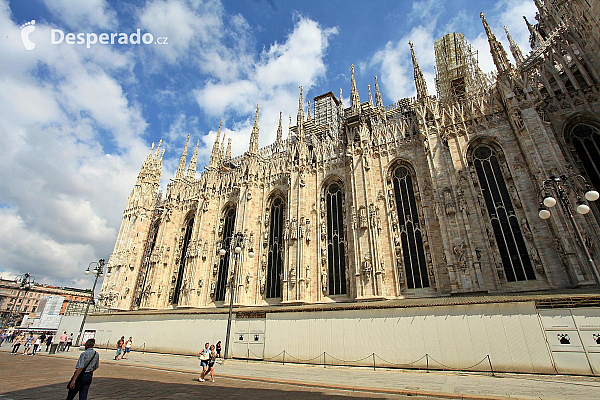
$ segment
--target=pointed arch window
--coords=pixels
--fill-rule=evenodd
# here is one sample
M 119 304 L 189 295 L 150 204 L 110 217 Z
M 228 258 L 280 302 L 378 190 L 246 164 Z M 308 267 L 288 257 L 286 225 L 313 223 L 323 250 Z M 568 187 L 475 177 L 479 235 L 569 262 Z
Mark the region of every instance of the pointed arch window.
M 501 168 L 497 152 L 488 145 L 480 145 L 473 152 L 473 160 L 480 185 L 502 262 L 507 282 L 532 280 L 536 279 L 533 267 L 527 251 L 527 247 L 514 208 Z
M 596 188 L 600 188 L 600 129 L 596 126 L 590 124 L 580 123 L 572 128 L 570 132 L 571 142 L 576 153 L 588 178 L 591 185 Z
M 219 260 L 219 265 L 217 282 L 215 294 L 215 301 L 224 301 L 225 299 L 228 274 L 229 264 L 231 252 L 231 244 L 236 216 L 236 212 L 235 208 L 231 207 L 225 211 L 224 216 L 223 228 L 221 240 L 222 248 L 226 250 L 225 255 L 221 256 Z
M 426 288 L 430 286 L 423 243 L 423 238 L 415 196 L 415 185 L 413 177 L 407 167 L 400 165 L 393 170 L 392 177 L 396 208 L 399 226 L 407 288 L 412 289 Z
M 343 189 L 339 183 L 335 182 L 327 186 L 326 193 L 327 219 L 327 242 L 329 281 L 329 295 L 347 294 L 346 271 L 346 259 L 344 221 L 344 211 L 343 213 L 344 200 Z
M 283 239 L 283 222 L 285 207 L 282 197 L 276 197 L 272 200 L 270 214 L 270 225 L 268 249 L 268 257 L 266 289 L 266 298 L 276 298 L 281 297 L 281 283 L 282 261 Z
M 172 304 L 176 305 L 179 303 L 181 288 L 182 290 L 183 279 L 187 258 L 186 256 L 188 247 L 191 239 L 193 228 L 194 222 L 194 218 L 190 218 L 187 222 L 185 229 L 184 238 L 183 244 L 180 257 L 178 273 L 177 274 L 176 283 L 173 294 Z

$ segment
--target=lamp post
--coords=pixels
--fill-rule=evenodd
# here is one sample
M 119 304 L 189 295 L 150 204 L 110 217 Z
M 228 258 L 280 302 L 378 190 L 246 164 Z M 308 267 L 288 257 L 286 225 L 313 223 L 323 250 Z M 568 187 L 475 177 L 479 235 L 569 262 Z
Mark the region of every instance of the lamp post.
M 224 354 L 224 359 L 227 359 L 229 354 L 229 348 L 231 328 L 233 304 L 234 300 L 238 261 L 244 245 L 244 235 L 241 233 L 236 233 L 233 237 L 232 244 L 234 255 L 234 267 L 232 275 L 229 282 L 230 290 L 229 309 Z M 218 253 L 221 257 L 226 255 L 228 251 L 226 248 L 221 248 Z M 248 257 L 253 258 L 255 253 L 251 247 L 248 252 Z
M 35 284 L 34 279 L 35 278 L 28 273 L 20 275 L 15 278 L 14 282 L 19 285 L 16 297 L 10 311 L 7 315 L 3 324 L 4 325 L 9 325 L 12 320 L 14 313 L 20 294 L 24 290 L 26 294 L 29 289 Z
M 85 275 L 89 275 L 91 271 L 95 276 L 94 282 L 90 298 L 88 300 L 82 321 L 78 335 L 75 344 L 76 347 L 80 345 L 80 340 L 82 336 L 84 327 L 89 309 L 90 305 L 94 298 L 94 294 L 98 279 L 104 275 L 103 268 L 105 264 L 105 259 L 101 259 L 97 262 L 91 262 L 86 270 L 84 271 Z M 108 276 L 110 276 L 111 272 L 109 267 L 106 274 Z M 95 263 L 95 267 L 91 270 L 90 269 Z
M 560 202 L 568 217 L 576 233 L 580 246 L 584 251 L 594 277 L 596 284 L 600 286 L 600 275 L 582 236 L 571 209 L 572 205 L 568 195 L 568 191 L 572 191 L 577 198 L 575 208 L 578 213 L 584 215 L 590 212 L 590 208 L 585 200 L 592 202 L 600 199 L 600 194 L 589 185 L 583 176 L 579 175 L 568 176 L 562 175 L 559 177 L 552 175 L 548 179 L 543 182 L 542 187 L 538 197 L 542 198 L 538 212 L 539 217 L 545 220 L 551 217 L 550 209 L 557 204 L 557 199 L 551 195 L 554 193 Z M 583 198 L 580 196 L 583 192 Z

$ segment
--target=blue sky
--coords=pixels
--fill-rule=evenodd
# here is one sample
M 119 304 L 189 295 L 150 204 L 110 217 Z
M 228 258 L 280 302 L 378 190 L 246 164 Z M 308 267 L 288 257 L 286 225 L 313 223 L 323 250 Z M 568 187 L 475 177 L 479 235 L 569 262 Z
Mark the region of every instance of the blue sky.
M 304 85 L 305 99 L 342 88 L 346 105 L 350 90 L 350 65 L 354 63 L 361 100 L 367 100 L 367 88 L 377 74 L 386 105 L 415 94 L 408 40 L 412 40 L 431 93 L 435 93 L 433 41 L 450 31 L 462 32 L 478 51 L 481 68 L 486 72 L 494 69 L 478 12 L 484 11 L 493 30 L 509 51 L 502 27 L 506 25 L 525 53 L 529 52 L 523 14 L 533 21 L 536 10 L 532 0 L 322 1 L 277 1 L 143 0 L 123 1 L 89 0 L 0 0 L 0 140 L 0 174 L 0 275 L 6 278 L 29 271 L 42 283 L 89 286 L 82 272 L 90 261 L 110 257 L 124 205 L 150 144 L 163 138 L 166 150 L 162 181 L 172 178 L 187 134 L 199 142 L 199 171 L 208 159 L 219 121 L 223 119 L 225 133 L 233 139 L 233 156 L 243 153 L 247 148 L 255 107 L 260 102 L 260 146 L 273 143 L 280 110 L 284 116 L 284 136 L 288 128 L 288 114 L 296 115 L 299 86 Z M 149 32 L 155 37 L 168 37 L 168 45 L 75 45 L 50 43 L 51 28 L 74 33 Z M 21 25 L 35 19 L 35 29 L 28 37 L 37 47 L 26 51 L 21 38 Z

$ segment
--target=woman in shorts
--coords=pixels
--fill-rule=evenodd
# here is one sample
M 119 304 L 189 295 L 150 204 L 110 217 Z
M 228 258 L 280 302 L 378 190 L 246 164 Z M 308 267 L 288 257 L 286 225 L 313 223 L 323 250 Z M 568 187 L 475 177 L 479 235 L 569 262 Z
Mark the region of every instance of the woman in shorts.
M 131 351 L 132 343 L 132 337 L 130 337 L 125 343 L 124 355 L 123 355 L 122 359 L 128 359 L 128 356 Z
M 209 343 L 205 343 L 205 346 L 199 354 L 201 362 L 201 366 L 203 370 L 201 374 L 201 376 L 198 380 L 201 382 L 205 382 L 204 377 L 207 372 L 208 364 L 210 357 Z
M 207 370 L 202 373 L 201 377 L 201 381 L 204 381 L 204 376 L 205 378 L 210 371 L 211 381 L 212 382 L 214 382 L 214 366 L 217 356 L 214 345 L 210 345 L 208 362 L 207 363 Z

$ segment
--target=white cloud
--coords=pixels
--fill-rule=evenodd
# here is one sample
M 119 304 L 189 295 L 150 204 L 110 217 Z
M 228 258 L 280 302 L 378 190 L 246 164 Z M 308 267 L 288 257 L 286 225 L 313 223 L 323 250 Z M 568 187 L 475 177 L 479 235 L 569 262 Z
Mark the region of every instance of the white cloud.
M 125 81 L 132 80 L 133 61 L 130 53 L 116 51 L 113 47 L 96 46 L 91 49 L 78 46 L 50 45 L 48 38 L 51 27 L 39 22 L 30 37 L 36 44 L 34 51 L 26 51 L 21 42 L 19 26 L 13 22 L 7 2 L 0 0 L 0 36 L 7 39 L 0 42 L 3 61 L 0 66 L 0 146 L 3 150 L 0 165 L 2 176 L 0 183 L 0 275 L 32 272 L 40 282 L 74 285 L 83 284 L 79 276 L 87 262 L 110 256 L 120 221 L 123 206 L 148 149 L 141 137 L 145 132 L 146 125 L 138 105 L 130 100 L 122 87 L 111 74 L 116 73 Z
M 311 19 L 300 17 L 296 23 L 294 29 L 283 43 L 275 43 L 257 55 L 248 52 L 240 55 L 229 54 L 232 63 L 236 64 L 241 60 L 255 60 L 250 69 L 245 69 L 239 79 L 234 80 L 223 78 L 206 82 L 203 87 L 195 91 L 196 98 L 201 108 L 208 114 L 217 117 L 224 116 L 227 135 L 233 138 L 232 152 L 234 156 L 247 150 L 256 104 L 260 103 L 260 145 L 264 146 L 273 142 L 275 138 L 280 110 L 286 115 L 297 111 L 299 86 L 304 85 L 305 100 L 309 99 L 309 90 L 320 78 L 324 77 L 326 70 L 324 59 L 331 36 L 339 33 L 337 28 L 324 28 Z M 215 133 L 211 132 L 208 136 L 203 138 L 204 146 L 203 151 L 205 159 L 212 149 Z M 227 115 L 247 115 L 246 119 L 232 125 L 227 123 Z M 288 119 L 284 117 L 283 126 L 287 134 Z
M 57 16 L 70 28 L 88 30 L 95 27 L 102 28 L 112 28 L 116 26 L 116 12 L 108 5 L 106 0 L 44 0 L 45 4 L 51 12 Z

